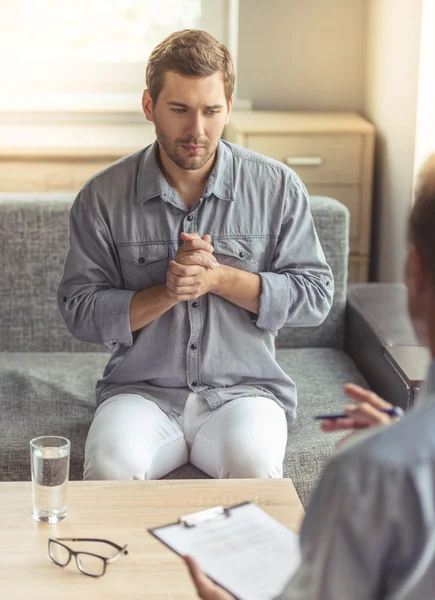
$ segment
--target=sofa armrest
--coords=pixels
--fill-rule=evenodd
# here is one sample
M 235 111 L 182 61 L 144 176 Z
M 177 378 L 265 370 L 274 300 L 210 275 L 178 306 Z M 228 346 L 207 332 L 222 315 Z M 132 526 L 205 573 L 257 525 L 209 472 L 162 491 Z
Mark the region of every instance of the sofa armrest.
M 408 383 L 398 370 L 385 358 L 385 348 L 396 346 L 420 346 L 415 336 L 407 311 L 407 298 L 406 289 L 403 284 L 383 284 L 369 283 L 350 285 L 348 289 L 346 312 L 346 326 L 345 341 L 346 351 L 353 360 L 373 390 L 388 401 L 405 409 L 409 408 L 412 391 Z

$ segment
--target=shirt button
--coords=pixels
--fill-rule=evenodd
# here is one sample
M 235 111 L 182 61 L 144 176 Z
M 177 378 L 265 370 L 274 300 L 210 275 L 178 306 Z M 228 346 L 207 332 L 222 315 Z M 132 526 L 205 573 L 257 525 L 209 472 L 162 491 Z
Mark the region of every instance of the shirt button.
M 192 221 L 193 220 L 193 216 L 192 215 L 188 215 L 187 218 L 188 221 Z
M 191 344 L 190 348 L 191 350 L 195 350 L 197 349 L 197 345 L 195 344 Z
M 139 263 L 144 263 L 145 260 L 144 257 L 140 257 L 139 259 Z
M 196 387 L 198 384 L 198 382 L 197 381 L 193 381 L 192 383 L 192 387 Z
M 240 258 L 244 258 L 245 256 L 245 254 L 242 250 L 240 253 L 239 251 L 239 256 Z
M 197 309 L 199 305 L 198 302 L 193 302 L 192 305 L 192 307 L 196 309 L 196 307 Z
M 63 302 L 66 302 L 67 300 L 67 296 L 63 296 Z

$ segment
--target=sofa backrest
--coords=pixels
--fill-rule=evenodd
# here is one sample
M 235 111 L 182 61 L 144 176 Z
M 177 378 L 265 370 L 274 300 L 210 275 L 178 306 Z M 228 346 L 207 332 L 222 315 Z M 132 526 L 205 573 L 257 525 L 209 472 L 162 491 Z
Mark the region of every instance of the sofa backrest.
M 69 210 L 74 198 L 72 194 L 31 193 L 27 194 L 1 193 L 0 198 L 0 238 L 2 263 L 0 267 L 0 299 L 1 303 L 0 322 L 0 350 L 27 352 L 48 351 L 98 351 L 98 346 L 83 343 L 74 339 L 66 328 L 57 306 L 56 292 L 62 270 L 67 242 Z
M 68 332 L 57 308 L 56 293 L 63 265 L 68 234 L 68 222 L 69 210 L 74 198 L 72 194 L 35 193 L 31 194 L 0 193 L 0 245 L 1 250 L 0 283 L 0 351 L 34 352 L 41 351 L 85 351 L 96 350 L 101 347 L 76 341 Z M 280 346 L 307 346 L 311 345 L 341 347 L 343 343 L 344 326 L 345 294 L 347 267 L 348 212 L 346 208 L 334 200 L 314 196 L 311 200 L 313 214 L 320 239 L 335 277 L 335 298 L 333 310 L 323 325 L 315 328 L 286 329 L 279 333 L 278 342 Z

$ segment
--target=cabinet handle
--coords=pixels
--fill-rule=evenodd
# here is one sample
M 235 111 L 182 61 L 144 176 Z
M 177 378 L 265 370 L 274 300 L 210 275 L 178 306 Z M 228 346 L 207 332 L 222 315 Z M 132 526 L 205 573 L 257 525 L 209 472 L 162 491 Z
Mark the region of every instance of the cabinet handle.
M 291 157 L 286 157 L 285 162 L 288 166 L 320 166 L 324 163 L 324 159 L 320 156 L 306 157 L 293 157 L 289 156 Z

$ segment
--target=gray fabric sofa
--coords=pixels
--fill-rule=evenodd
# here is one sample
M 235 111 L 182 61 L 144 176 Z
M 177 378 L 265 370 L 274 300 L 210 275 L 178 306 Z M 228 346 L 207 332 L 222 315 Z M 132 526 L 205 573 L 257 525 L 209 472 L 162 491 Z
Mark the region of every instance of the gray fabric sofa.
M 0 270 L 0 481 L 29 480 L 30 474 L 28 441 L 34 436 L 49 434 L 67 436 L 72 442 L 71 479 L 81 479 L 85 439 L 95 408 L 94 386 L 108 359 L 103 348 L 79 342 L 68 333 L 56 306 L 56 290 L 61 272 L 67 240 L 68 215 L 73 196 L 69 194 L 4 194 L 0 195 L 0 239 L 2 260 Z M 324 463 L 333 450 L 337 435 L 323 435 L 313 417 L 317 413 L 341 410 L 345 402 L 343 383 L 352 382 L 367 386 L 374 368 L 377 372 L 373 380 L 382 379 L 385 366 L 380 359 L 362 373 L 345 349 L 364 344 L 364 339 L 351 340 L 355 321 L 349 315 L 347 287 L 347 270 L 349 219 L 348 210 L 336 200 L 322 197 L 311 197 L 312 212 L 324 251 L 335 277 L 335 295 L 333 308 L 325 322 L 319 327 L 281 330 L 277 339 L 277 360 L 297 383 L 299 400 L 298 420 L 289 426 L 289 439 L 285 462 L 285 477 L 291 477 L 302 500 L 306 504 Z M 378 307 L 377 323 L 364 315 L 364 306 L 354 310 L 358 314 L 358 336 L 368 336 L 377 341 L 381 349 L 386 337 L 379 336 L 383 319 L 382 310 L 388 315 L 392 307 Z M 189 464 L 166 476 L 170 478 L 197 478 L 207 476 Z M 362 293 L 370 289 L 371 305 L 376 302 L 377 286 L 363 285 L 353 289 L 355 307 Z M 404 290 L 398 285 L 395 296 L 403 300 Z M 407 322 L 404 326 L 404 336 L 413 336 Z

